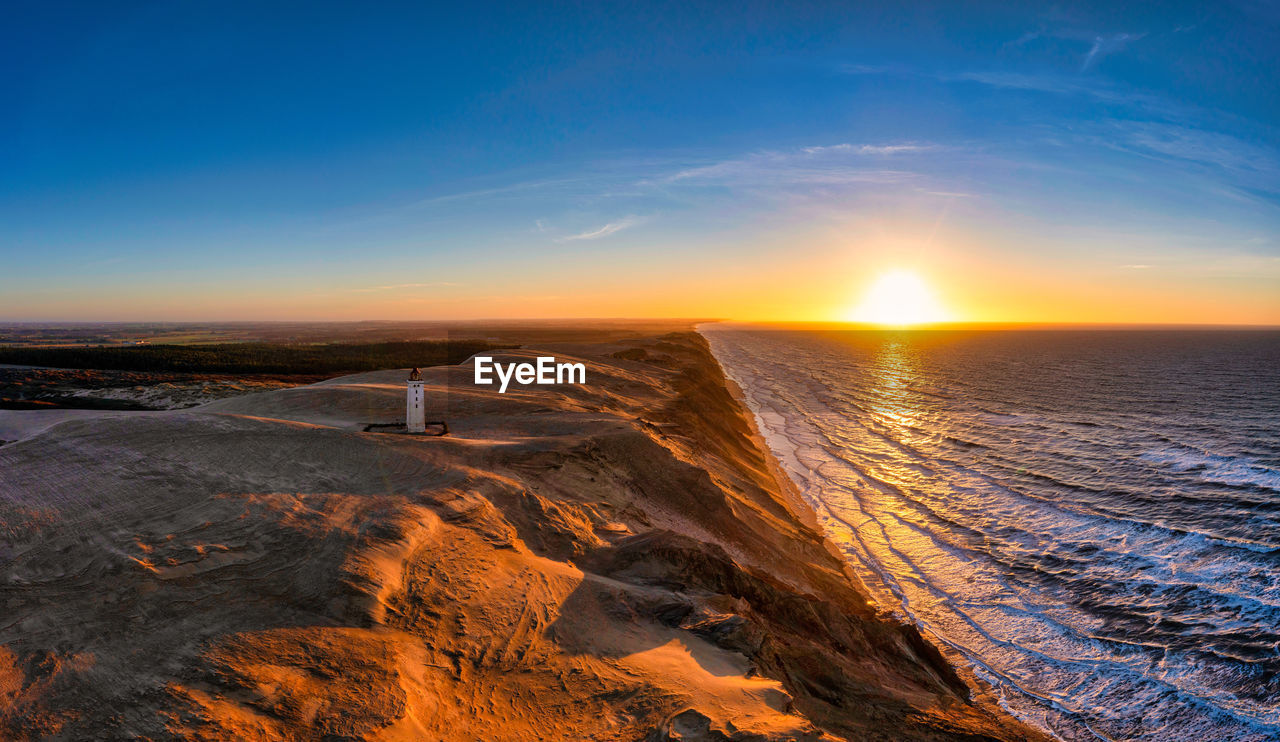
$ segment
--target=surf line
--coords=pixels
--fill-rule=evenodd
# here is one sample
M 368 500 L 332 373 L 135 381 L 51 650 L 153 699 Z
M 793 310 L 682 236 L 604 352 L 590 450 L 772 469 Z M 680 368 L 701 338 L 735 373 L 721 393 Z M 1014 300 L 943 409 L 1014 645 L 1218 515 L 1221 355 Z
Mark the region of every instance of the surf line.
M 518 384 L 532 385 L 586 384 L 586 371 L 584 363 L 557 363 L 555 357 L 537 357 L 535 364 L 529 362 L 504 364 L 494 361 L 493 357 L 477 356 L 474 359 L 474 384 L 479 385 L 491 385 L 496 383 L 491 374 L 496 374 L 499 385 L 498 392 L 504 394 L 513 378 Z

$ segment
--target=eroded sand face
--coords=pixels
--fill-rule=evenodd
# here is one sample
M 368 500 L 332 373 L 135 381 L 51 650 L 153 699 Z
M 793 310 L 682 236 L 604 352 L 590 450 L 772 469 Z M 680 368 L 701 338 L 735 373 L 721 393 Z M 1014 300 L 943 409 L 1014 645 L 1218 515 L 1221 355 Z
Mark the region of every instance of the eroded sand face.
M 627 345 L 567 346 L 498 354 L 508 361 L 550 354 L 587 363 L 589 385 L 489 391 L 470 388 L 467 366 L 427 369 L 428 419 L 447 419 L 452 435 L 439 438 L 361 432 L 364 424 L 402 418 L 404 371 L 379 372 L 225 400 L 182 412 L 68 414 L 48 427 L 30 418 L 0 456 L 0 737 L 250 739 L 860 739 L 1022 738 L 1034 734 L 966 699 L 964 684 L 915 632 L 878 617 L 850 585 L 840 565 L 782 495 L 700 337 L 680 335 Z

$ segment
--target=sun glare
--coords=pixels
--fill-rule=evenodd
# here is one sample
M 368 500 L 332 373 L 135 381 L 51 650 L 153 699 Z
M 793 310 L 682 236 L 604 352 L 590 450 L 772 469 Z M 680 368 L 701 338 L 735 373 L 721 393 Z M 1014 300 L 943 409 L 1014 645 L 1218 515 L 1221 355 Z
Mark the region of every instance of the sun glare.
M 850 317 L 851 321 L 891 326 L 904 326 L 945 321 L 949 318 L 949 314 L 936 299 L 932 290 L 917 274 L 903 270 L 895 270 L 882 275 L 872 284 L 859 305 L 855 308 Z

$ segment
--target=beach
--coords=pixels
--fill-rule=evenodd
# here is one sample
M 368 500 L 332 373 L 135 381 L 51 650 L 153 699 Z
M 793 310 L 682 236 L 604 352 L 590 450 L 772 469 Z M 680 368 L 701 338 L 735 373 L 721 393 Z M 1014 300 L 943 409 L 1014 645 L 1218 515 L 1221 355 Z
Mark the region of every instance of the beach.
M 815 517 L 784 477 L 701 336 L 684 327 L 678 332 L 604 342 L 550 342 L 487 353 L 505 365 L 550 356 L 587 367 L 583 385 L 475 387 L 470 364 L 423 368 L 428 419 L 448 422 L 447 437 L 365 432 L 365 426 L 403 420 L 407 369 L 367 372 L 170 411 L 0 411 L 6 445 L 0 446 L 0 736 L 15 739 L 57 738 L 437 740 L 1045 739 L 1005 713 L 913 628 L 876 606 L 815 526 Z

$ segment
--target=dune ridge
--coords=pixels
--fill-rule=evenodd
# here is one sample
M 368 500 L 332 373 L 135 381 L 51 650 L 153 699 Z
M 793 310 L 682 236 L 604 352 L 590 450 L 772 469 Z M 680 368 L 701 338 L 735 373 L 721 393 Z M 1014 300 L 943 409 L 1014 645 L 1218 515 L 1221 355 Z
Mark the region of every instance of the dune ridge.
M 0 737 L 16 739 L 651 740 L 1042 739 L 971 689 L 930 643 L 868 603 L 778 475 L 701 336 L 686 332 L 628 341 L 493 352 L 504 363 L 549 354 L 588 365 L 587 386 L 511 388 L 503 395 L 469 385 L 469 365 L 425 368 L 430 419 L 448 419 L 451 434 L 440 439 L 362 432 L 364 424 L 402 418 L 404 370 L 371 372 L 169 412 L 82 414 L 30 430 L 0 451 Z

